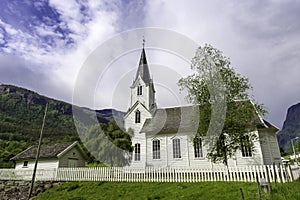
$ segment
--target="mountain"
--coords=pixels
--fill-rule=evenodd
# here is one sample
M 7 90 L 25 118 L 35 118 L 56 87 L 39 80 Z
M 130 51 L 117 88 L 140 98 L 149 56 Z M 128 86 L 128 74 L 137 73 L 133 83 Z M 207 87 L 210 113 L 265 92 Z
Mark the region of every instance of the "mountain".
M 46 103 L 49 103 L 46 119 L 43 137 L 43 143 L 53 143 L 78 140 L 79 138 L 76 128 L 87 131 L 90 126 L 97 123 L 107 123 L 113 119 L 122 123 L 124 113 L 113 109 L 97 110 L 95 111 L 91 109 L 72 105 L 68 103 L 43 96 L 35 92 L 22 88 L 10 85 L 2 85 L 0 87 L 0 167 L 9 167 L 13 166 L 13 163 L 9 162 L 9 159 L 26 148 L 38 142 Z M 73 112 L 75 112 L 81 117 L 79 126 L 75 127 L 74 123 Z M 97 120 L 90 120 L 96 112 Z
M 290 107 L 287 112 L 286 118 L 283 125 L 282 130 L 278 132 L 277 137 L 279 144 L 279 146 L 283 148 L 286 151 L 290 151 L 291 139 L 298 137 L 300 138 L 300 103 L 299 103 Z
M 103 109 L 101 110 L 95 110 L 96 112 L 97 113 L 104 118 L 109 121 L 115 120 L 115 121 L 119 122 L 122 127 L 124 123 L 123 118 L 125 114 L 126 113 L 113 109 Z

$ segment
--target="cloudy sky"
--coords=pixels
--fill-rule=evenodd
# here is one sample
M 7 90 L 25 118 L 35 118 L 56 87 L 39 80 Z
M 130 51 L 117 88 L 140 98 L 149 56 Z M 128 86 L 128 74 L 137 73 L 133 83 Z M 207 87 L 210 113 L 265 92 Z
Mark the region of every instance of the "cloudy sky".
M 0 0 L 0 27 L 0 82 L 25 87 L 44 95 L 72 103 L 72 95 L 77 76 L 83 64 L 91 53 L 104 42 L 122 32 L 137 28 L 154 27 L 171 30 L 184 35 L 201 45 L 208 43 L 221 50 L 225 55 L 231 59 L 232 65 L 238 73 L 248 77 L 253 88 L 252 94 L 257 101 L 264 104 L 270 113 L 265 118 L 281 128 L 288 107 L 300 101 L 300 19 L 300 1 L 285 0 L 263 1 L 259 0 L 239 1 L 161 1 L 157 0 L 145 1 L 136 0 L 108 1 L 70 0 L 66 1 L 56 0 Z M 90 106 L 99 109 L 112 106 L 113 90 L 124 94 L 125 104 L 116 106 L 117 108 L 125 111 L 128 103 L 129 85 L 116 83 L 121 79 L 128 80 L 130 84 L 134 75 L 138 60 L 139 52 L 133 52 L 115 62 L 115 72 L 107 73 L 115 76 L 107 76 L 101 81 L 106 83 L 102 94 L 97 97 L 101 102 Z M 163 75 L 170 76 L 167 71 L 159 71 L 159 64 L 175 71 L 184 65 L 188 69 L 188 64 L 171 57 L 163 52 L 154 54 L 149 50 L 147 54 L 149 63 L 157 63 L 150 68 L 154 79 L 163 79 Z M 160 106 L 173 106 L 180 101 L 169 101 L 174 95 L 171 91 L 167 91 L 168 86 L 157 85 L 157 101 Z M 115 89 L 117 85 L 121 85 L 127 89 Z M 123 76 L 121 66 L 127 66 Z M 180 77 L 177 72 L 172 77 Z

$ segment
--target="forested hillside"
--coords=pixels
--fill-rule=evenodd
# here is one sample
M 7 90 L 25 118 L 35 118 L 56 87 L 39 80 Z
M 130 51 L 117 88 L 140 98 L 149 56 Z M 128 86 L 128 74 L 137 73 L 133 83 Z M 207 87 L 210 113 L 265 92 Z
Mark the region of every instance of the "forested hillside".
M 47 102 L 49 103 L 44 132 L 43 143 L 53 143 L 78 140 L 78 136 L 74 122 L 72 111 L 72 106 L 71 104 L 56 100 L 43 96 L 29 90 L 10 85 L 0 85 L 0 167 L 12 167 L 13 163 L 8 161 L 11 157 L 33 144 L 37 143 L 42 123 L 45 107 Z M 107 124 L 113 118 L 112 113 L 122 119 L 123 113 L 115 110 L 108 109 L 96 111 L 98 122 Z M 78 112 L 82 112 L 87 116 L 94 112 L 93 110 L 79 107 L 74 107 Z M 89 126 L 94 124 L 84 124 Z

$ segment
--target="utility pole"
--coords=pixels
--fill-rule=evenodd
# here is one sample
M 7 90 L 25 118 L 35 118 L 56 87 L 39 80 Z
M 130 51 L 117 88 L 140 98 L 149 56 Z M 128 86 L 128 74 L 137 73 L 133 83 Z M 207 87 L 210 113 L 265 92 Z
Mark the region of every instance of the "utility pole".
M 43 121 L 41 130 L 40 135 L 37 151 L 36 156 L 34 168 L 33 173 L 31 184 L 28 196 L 28 200 L 30 199 L 32 192 L 34 184 L 36 172 L 38 161 L 39 156 L 40 152 L 40 149 L 42 141 L 43 131 L 45 123 L 46 115 L 47 113 L 48 103 L 46 103 L 45 111 Z

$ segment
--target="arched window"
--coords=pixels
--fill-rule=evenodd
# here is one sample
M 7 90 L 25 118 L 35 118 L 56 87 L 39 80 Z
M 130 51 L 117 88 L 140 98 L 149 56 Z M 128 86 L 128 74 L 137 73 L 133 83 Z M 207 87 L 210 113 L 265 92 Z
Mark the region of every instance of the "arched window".
M 160 140 L 156 139 L 152 141 L 153 151 L 153 159 L 160 159 Z
M 180 142 L 180 139 L 176 138 L 174 139 L 173 140 L 173 158 L 181 158 Z
M 142 95 L 142 86 L 140 84 L 137 88 L 137 95 Z
M 202 139 L 200 137 L 196 137 L 194 140 L 194 154 L 195 158 L 202 158 L 203 156 L 202 143 Z
M 139 110 L 138 109 L 135 113 L 135 123 L 140 123 L 141 119 L 141 115 L 140 117 L 141 114 Z
M 135 160 L 136 161 L 140 161 L 140 145 L 141 144 L 137 143 L 136 142 L 134 150 L 135 154 L 135 158 L 134 156 Z
M 243 136 L 241 140 L 241 145 L 242 157 L 252 157 L 252 150 L 250 146 L 250 141 L 249 136 L 245 135 L 247 136 Z

